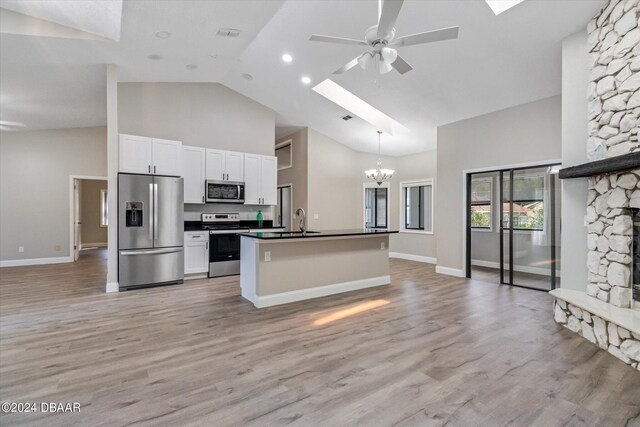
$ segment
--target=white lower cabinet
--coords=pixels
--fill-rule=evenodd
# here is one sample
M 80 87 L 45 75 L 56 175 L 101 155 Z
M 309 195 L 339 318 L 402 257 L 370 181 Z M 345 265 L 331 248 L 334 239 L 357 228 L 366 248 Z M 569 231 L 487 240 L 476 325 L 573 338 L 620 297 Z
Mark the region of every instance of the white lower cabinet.
M 205 273 L 209 271 L 209 233 L 205 231 L 199 232 L 185 232 L 184 237 L 184 274 Z

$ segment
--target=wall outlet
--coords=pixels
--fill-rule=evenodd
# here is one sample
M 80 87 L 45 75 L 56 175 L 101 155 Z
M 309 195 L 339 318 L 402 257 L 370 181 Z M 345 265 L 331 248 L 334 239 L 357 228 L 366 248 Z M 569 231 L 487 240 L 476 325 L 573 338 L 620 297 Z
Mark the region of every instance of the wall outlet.
M 383 250 L 385 249 L 385 242 L 381 242 L 381 246 L 380 249 Z
M 315 213 L 313 216 L 314 221 L 315 220 L 318 220 L 319 218 L 319 214 Z
M 24 246 L 19 246 L 18 248 L 18 252 L 20 253 L 24 253 L 25 249 Z
M 266 262 L 270 262 L 271 260 L 271 252 L 269 251 L 265 251 L 264 256 L 265 263 Z
M 59 252 L 61 250 L 61 246 L 59 245 L 55 245 L 54 249 L 55 249 L 56 252 Z

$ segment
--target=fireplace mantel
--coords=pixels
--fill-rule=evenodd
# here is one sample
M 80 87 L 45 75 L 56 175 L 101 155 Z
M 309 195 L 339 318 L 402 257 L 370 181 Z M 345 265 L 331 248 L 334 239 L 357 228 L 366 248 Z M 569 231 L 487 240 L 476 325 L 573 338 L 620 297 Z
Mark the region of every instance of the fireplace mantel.
M 559 171 L 559 178 L 563 179 L 582 178 L 606 174 L 623 172 L 634 169 L 640 168 L 640 152 L 634 152 L 623 155 L 586 163 L 580 165 L 564 168 Z

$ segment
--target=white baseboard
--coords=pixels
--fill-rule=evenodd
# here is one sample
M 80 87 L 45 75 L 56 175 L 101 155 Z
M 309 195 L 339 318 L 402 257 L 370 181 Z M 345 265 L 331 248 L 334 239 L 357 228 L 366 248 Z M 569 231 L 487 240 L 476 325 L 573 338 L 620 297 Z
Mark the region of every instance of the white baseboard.
M 390 276 L 380 276 L 377 277 L 353 281 L 334 284 L 312 288 L 286 292 L 266 296 L 248 295 L 243 288 L 242 296 L 252 302 L 258 308 L 262 308 L 299 301 L 321 297 L 350 291 L 363 289 L 378 286 L 390 284 Z
M 38 265 L 55 264 L 73 262 L 73 257 L 58 257 L 42 258 L 26 259 L 8 260 L 4 260 L 0 261 L 0 267 L 6 267 L 25 266 Z
M 106 292 L 108 293 L 119 292 L 119 283 L 117 282 L 108 282 L 106 285 Z
M 514 271 L 517 272 L 536 274 L 543 275 L 549 275 L 550 271 L 549 269 L 537 267 L 526 266 L 522 266 L 514 265 Z M 472 265 L 475 266 L 499 269 L 501 265 L 497 262 L 488 261 L 480 260 L 472 260 Z M 509 268 L 509 264 L 507 262 L 504 267 L 507 272 Z M 556 272 L 556 277 L 560 277 L 560 271 L 559 268 Z
M 432 264 L 436 264 L 437 261 L 436 258 L 432 257 L 421 256 L 410 254 L 395 252 L 389 252 L 389 257 L 394 258 L 402 259 L 419 262 L 427 263 Z
M 436 270 L 435 268 L 436 273 L 453 276 L 458 277 L 465 277 L 463 270 L 461 269 L 452 268 L 441 266 L 436 265 Z
M 106 242 L 99 242 L 95 243 L 81 243 L 81 247 L 80 245 L 81 250 L 85 248 L 102 247 L 107 247 L 108 243 Z

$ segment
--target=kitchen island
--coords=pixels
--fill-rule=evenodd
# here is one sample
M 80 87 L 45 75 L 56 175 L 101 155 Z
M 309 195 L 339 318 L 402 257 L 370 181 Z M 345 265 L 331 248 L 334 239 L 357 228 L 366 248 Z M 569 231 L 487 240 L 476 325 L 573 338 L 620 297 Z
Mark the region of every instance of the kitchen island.
M 398 232 L 375 229 L 352 229 L 350 230 L 339 230 L 296 232 L 275 232 L 241 233 L 241 257 L 240 279 L 242 296 L 259 308 L 277 305 L 382 285 L 390 284 L 389 265 L 389 235 Z

